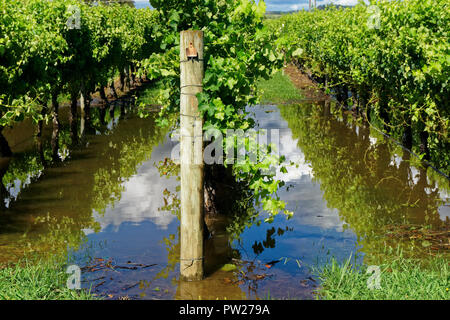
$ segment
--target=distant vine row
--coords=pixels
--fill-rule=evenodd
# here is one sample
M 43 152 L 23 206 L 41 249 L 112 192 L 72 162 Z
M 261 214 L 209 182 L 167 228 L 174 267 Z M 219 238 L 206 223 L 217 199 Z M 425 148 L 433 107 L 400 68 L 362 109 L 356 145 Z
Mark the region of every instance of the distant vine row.
M 447 174 L 450 174 L 449 134 L 448 129 L 450 121 L 449 88 L 450 69 L 449 48 L 450 13 L 449 2 L 445 0 L 415 0 L 405 1 L 396 0 L 392 1 L 371 1 L 371 5 L 359 4 L 351 9 L 339 9 L 331 6 L 324 10 L 306 11 L 284 16 L 280 19 L 267 21 L 268 26 L 278 38 L 277 43 L 280 50 L 318 81 L 328 92 L 333 94 L 345 105 L 354 109 L 356 113 L 365 114 L 370 122 L 402 141 L 405 146 L 421 154 L 425 159 L 430 160 Z

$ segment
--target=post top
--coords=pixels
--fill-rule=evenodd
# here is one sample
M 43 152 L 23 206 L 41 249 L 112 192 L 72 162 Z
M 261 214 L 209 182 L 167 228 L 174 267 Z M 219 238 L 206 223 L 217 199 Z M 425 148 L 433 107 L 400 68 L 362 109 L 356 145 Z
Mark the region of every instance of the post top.
M 204 32 L 201 30 L 195 30 L 189 29 L 191 30 L 185 30 L 180 32 L 183 33 L 195 33 L 193 34 L 197 33 L 200 37 L 201 35 L 202 37 Z

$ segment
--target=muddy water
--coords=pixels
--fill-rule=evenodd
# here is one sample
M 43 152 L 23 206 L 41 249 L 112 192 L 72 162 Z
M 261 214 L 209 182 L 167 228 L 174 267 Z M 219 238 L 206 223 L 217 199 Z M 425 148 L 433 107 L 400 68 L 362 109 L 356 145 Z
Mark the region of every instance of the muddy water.
M 356 262 L 375 264 L 389 257 L 388 247 L 400 248 L 405 254 L 424 257 L 445 251 L 447 245 L 425 238 L 398 237 L 398 230 L 428 226 L 429 230 L 444 230 L 449 224 L 448 180 L 424 168 L 406 152 L 369 128 L 357 125 L 343 116 L 330 116 L 329 107 L 305 104 L 292 106 L 261 106 L 250 109 L 261 128 L 279 130 L 280 151 L 293 165 L 288 167 L 288 173 L 277 173 L 287 184 L 278 194 L 295 214 L 290 221 L 279 215 L 272 224 L 256 222 L 265 218 L 263 211 L 257 219 L 241 219 L 238 226 L 218 229 L 206 243 L 206 260 L 207 278 L 201 282 L 190 283 L 178 281 L 179 236 L 178 181 L 176 168 L 168 162 L 178 143 L 170 138 L 169 131 L 155 127 L 154 118 L 140 119 L 131 113 L 121 116 L 120 111 L 107 116 L 106 126 L 97 125 L 83 138 L 81 146 L 71 147 L 67 137 L 71 134 L 64 130 L 60 143 L 62 163 L 46 163 L 49 144 L 45 138 L 40 152 L 31 136 L 34 129 L 27 122 L 5 134 L 16 156 L 4 164 L 3 189 L 4 204 L 0 214 L 0 262 L 14 261 L 26 254 L 63 255 L 70 264 L 78 264 L 82 269 L 82 285 L 100 296 L 110 299 L 251 299 L 280 298 L 311 299 L 318 282 L 311 269 L 322 265 L 334 257 L 341 261 L 351 256 Z M 219 219 L 214 224 L 226 223 Z

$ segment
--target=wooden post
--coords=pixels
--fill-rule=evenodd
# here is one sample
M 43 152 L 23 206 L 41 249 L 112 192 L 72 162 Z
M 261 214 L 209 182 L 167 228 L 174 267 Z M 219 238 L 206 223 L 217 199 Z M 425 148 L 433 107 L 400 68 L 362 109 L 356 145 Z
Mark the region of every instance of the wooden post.
M 202 128 L 203 122 L 198 109 L 196 94 L 202 91 L 202 82 L 204 74 L 203 63 L 203 32 L 191 30 L 181 32 L 180 43 L 180 67 L 181 71 L 180 82 L 181 95 L 180 100 L 180 152 L 181 174 L 181 202 L 180 259 L 180 279 L 190 281 L 203 279 L 203 264 L 204 260 L 203 247 L 203 204 L 204 200 L 203 185 L 203 132 Z

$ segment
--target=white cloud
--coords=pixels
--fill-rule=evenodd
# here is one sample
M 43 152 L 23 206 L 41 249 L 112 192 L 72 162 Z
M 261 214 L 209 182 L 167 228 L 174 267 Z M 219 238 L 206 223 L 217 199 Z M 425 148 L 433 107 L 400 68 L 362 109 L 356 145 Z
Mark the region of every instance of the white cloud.
M 357 4 L 358 2 L 358 0 L 336 0 L 331 2 L 335 3 L 333 4 L 341 5 L 352 6 Z

